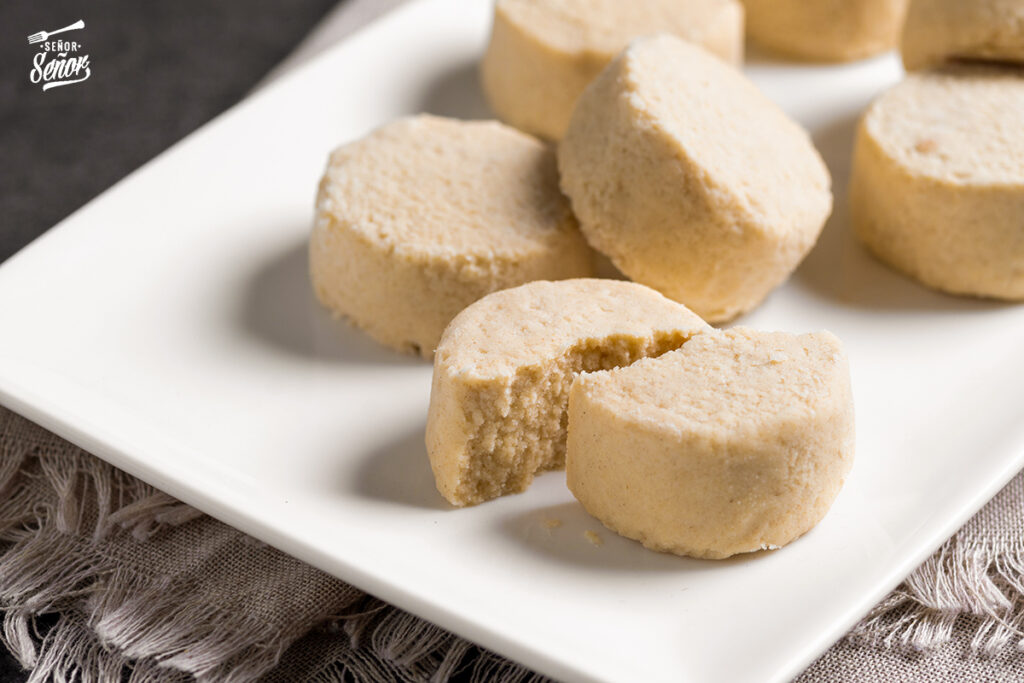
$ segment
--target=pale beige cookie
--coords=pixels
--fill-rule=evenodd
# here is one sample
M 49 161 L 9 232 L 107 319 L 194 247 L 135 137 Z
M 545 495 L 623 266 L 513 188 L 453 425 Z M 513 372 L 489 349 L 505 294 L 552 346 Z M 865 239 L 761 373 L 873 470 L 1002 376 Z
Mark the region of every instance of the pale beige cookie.
M 747 14 L 747 35 L 756 43 L 775 52 L 804 60 L 836 62 L 862 59 L 896 48 L 908 0 L 743 0 Z
M 1015 70 L 975 66 L 914 73 L 872 104 L 861 121 L 856 142 L 850 189 L 851 217 L 857 235 L 880 259 L 932 287 L 953 293 L 1024 301 L 1024 113 L 1024 78 Z
M 909 70 L 919 69 L 955 60 L 975 60 L 1024 63 L 1024 3 L 1020 0 L 911 0 L 900 46 L 905 66 Z
M 639 284 L 612 280 L 584 279 L 555 282 L 536 282 L 489 295 L 462 311 L 446 330 L 436 353 L 426 436 L 427 449 L 439 492 L 453 505 L 473 505 L 501 495 L 526 490 L 537 471 L 560 467 L 564 464 L 567 396 L 574 376 L 581 371 L 609 369 L 672 350 L 708 325 L 686 308 Z
M 430 357 L 447 323 L 466 306 L 488 293 L 534 280 L 582 277 L 592 274 L 592 252 L 583 240 L 567 202 L 559 190 L 554 153 L 538 140 L 495 122 L 465 122 L 429 116 L 418 116 L 399 120 L 335 151 L 320 185 L 310 246 L 310 271 L 316 295 L 326 307 L 348 318 L 382 344 Z
M 574 103 L 586 86 L 617 53 L 636 37 L 662 32 L 671 33 L 700 45 L 729 62 L 737 64 L 743 60 L 743 9 L 736 0 L 538 0 L 497 0 L 491 40 L 481 65 L 483 87 L 493 109 L 503 120 L 524 130 L 552 139 L 560 139 L 568 123 Z
M 682 40 L 664 35 L 635 41 L 588 88 L 579 101 L 558 153 L 563 189 L 570 198 L 587 240 L 629 277 L 683 303 L 711 322 L 725 321 L 758 305 L 771 290 L 784 282 L 814 244 L 832 207 L 829 173 L 806 132 L 736 70 Z
M 697 335 L 679 350 L 617 370 L 578 376 L 570 393 L 566 467 L 568 487 L 588 511 L 611 529 L 656 550 L 714 560 L 740 553 L 782 547 L 811 529 L 826 515 L 852 465 L 854 454 L 854 420 L 848 365 L 839 340 L 829 333 L 794 335 L 736 328 L 725 332 L 712 331 Z

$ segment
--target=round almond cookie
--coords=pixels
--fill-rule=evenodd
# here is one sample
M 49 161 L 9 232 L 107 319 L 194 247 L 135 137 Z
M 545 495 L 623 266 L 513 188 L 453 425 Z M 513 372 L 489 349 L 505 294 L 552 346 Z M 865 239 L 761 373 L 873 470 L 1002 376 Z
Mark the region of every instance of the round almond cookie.
M 662 32 L 671 33 L 700 45 L 727 61 L 737 64 L 743 60 L 743 9 L 737 0 L 524 0 L 497 0 L 490 43 L 481 63 L 482 85 L 492 108 L 501 119 L 526 131 L 552 139 L 559 139 L 565 131 L 575 102 L 586 86 L 633 38 Z
M 872 104 L 860 121 L 855 147 L 849 197 L 853 227 L 862 241 L 878 258 L 929 286 L 946 292 L 1024 301 L 1024 134 L 1021 127 L 1024 108 L 1024 80 L 1014 70 L 975 66 L 913 73 Z
M 425 442 L 439 492 L 453 505 L 464 506 L 527 489 L 537 471 L 561 467 L 564 463 L 568 391 L 576 373 L 613 368 L 675 349 L 695 334 L 709 327 L 685 307 L 644 286 L 618 280 L 583 279 L 554 282 L 535 282 L 489 295 L 463 310 L 447 328 L 436 353 Z
M 1024 63 L 1024 2 L 1017 0 L 911 0 L 900 46 L 905 67 L 910 71 L 956 60 L 973 60 Z
M 843 484 L 854 458 L 854 417 L 848 365 L 839 340 L 829 333 L 797 335 L 736 329 L 700 333 L 676 351 L 620 369 L 578 376 L 570 392 L 566 466 L 568 487 L 586 510 L 609 528 L 652 549 L 700 558 L 719 559 L 742 553 L 781 547 L 810 530 L 825 516 Z
M 815 242 L 833 206 L 829 173 L 807 134 L 738 71 L 682 40 L 665 35 L 636 40 L 590 85 L 580 99 L 558 151 L 563 191 L 569 196 L 587 240 L 627 276 L 689 306 L 706 320 L 720 323 L 757 306 L 770 291 L 787 279 Z
M 885 52 L 896 47 L 908 0 L 743 0 L 747 15 L 747 35 L 756 43 L 772 51 L 794 58 L 812 61 L 840 62 L 861 59 Z
M 383 345 L 430 357 L 447 323 L 466 306 L 488 293 L 534 280 L 584 277 L 592 274 L 593 254 L 581 235 L 566 198 L 559 192 L 555 154 L 538 140 L 496 122 L 467 122 L 428 116 L 419 116 L 399 120 L 335 151 L 320 185 L 310 246 L 310 275 L 318 299 L 335 313 L 345 316 Z

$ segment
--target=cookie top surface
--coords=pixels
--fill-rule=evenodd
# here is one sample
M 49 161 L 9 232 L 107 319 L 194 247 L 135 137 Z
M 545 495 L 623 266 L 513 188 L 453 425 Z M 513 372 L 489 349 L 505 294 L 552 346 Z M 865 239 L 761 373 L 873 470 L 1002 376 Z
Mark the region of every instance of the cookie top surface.
M 731 196 L 748 215 L 762 218 L 765 230 L 785 230 L 788 225 L 815 222 L 792 220 L 798 214 L 827 215 L 831 202 L 831 177 L 807 133 L 739 71 L 697 47 L 667 34 L 637 40 L 620 56 L 618 68 L 622 94 L 638 125 L 660 134 L 666 143 L 666 153 L 688 160 L 700 170 L 710 193 Z
M 868 110 L 863 121 L 863 130 L 893 159 L 914 173 L 955 185 L 1024 186 L 1024 79 L 1012 69 L 981 66 L 955 66 L 937 70 L 913 73 L 877 100 Z
M 585 348 L 590 341 L 600 342 L 612 336 L 647 338 L 659 331 L 670 333 L 680 331 L 688 335 L 710 328 L 704 321 L 683 305 L 670 300 L 648 287 L 627 281 L 596 279 L 577 279 L 557 281 L 538 281 L 491 294 L 463 310 L 446 329 L 435 355 L 435 367 L 470 378 L 506 377 L 521 367 L 549 361 L 574 348 Z
M 585 53 L 590 52 L 598 56 L 610 57 L 621 50 L 633 37 L 666 31 L 693 41 L 701 41 L 709 24 L 714 23 L 723 11 L 741 11 L 733 0 L 500 0 L 496 9 L 509 21 L 546 43 L 567 52 Z
M 461 121 L 426 115 L 396 120 L 355 142 L 342 146 L 333 152 L 320 189 L 319 209 L 341 225 L 392 251 L 398 256 L 427 256 L 456 260 L 466 258 L 491 259 L 495 256 L 527 255 L 578 237 L 577 224 L 567 201 L 560 192 L 554 151 L 536 139 L 502 124 L 488 121 Z
M 797 335 L 734 328 L 726 331 L 711 330 L 696 336 L 677 350 L 653 359 L 643 359 L 630 366 L 603 373 L 583 375 L 576 381 L 584 393 L 611 413 L 633 423 L 677 433 L 707 433 L 713 440 L 746 435 L 782 420 L 798 420 L 812 418 L 824 403 L 839 400 L 835 382 L 848 375 L 847 363 L 839 339 L 827 332 Z

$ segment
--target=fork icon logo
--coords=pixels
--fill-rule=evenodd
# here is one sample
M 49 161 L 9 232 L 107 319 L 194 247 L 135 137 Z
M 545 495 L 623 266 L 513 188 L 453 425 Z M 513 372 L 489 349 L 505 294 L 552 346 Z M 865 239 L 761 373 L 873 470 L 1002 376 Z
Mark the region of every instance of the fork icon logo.
M 39 46 L 39 51 L 34 55 L 29 76 L 32 83 L 41 84 L 43 91 L 84 81 L 91 76 L 90 59 L 88 54 L 82 54 L 83 45 L 76 41 L 60 39 L 51 41 L 51 36 L 85 28 L 84 19 L 67 26 L 49 31 L 39 31 L 28 36 L 28 44 Z

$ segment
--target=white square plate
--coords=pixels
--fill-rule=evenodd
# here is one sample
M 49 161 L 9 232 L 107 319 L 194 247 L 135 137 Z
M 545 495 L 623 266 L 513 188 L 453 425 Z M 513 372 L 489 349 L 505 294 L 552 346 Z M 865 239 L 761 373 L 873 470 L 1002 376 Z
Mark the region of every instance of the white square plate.
M 779 681 L 794 675 L 847 629 L 1018 470 L 1024 459 L 1024 308 L 933 294 L 873 262 L 849 239 L 843 198 L 854 119 L 870 99 L 901 76 L 894 56 L 835 68 L 755 64 L 746 69 L 765 91 L 810 128 L 833 170 L 840 198 L 822 241 L 793 279 L 744 324 L 797 331 L 829 328 L 845 340 L 852 362 L 858 417 L 858 461 L 833 510 L 818 528 L 784 550 L 717 563 L 656 554 L 606 531 L 574 502 L 559 473 L 545 474 L 529 492 L 465 510 L 450 510 L 435 492 L 422 441 L 430 381 L 430 365 L 393 354 L 325 315 L 309 294 L 304 255 L 315 187 L 330 148 L 397 116 L 422 110 L 451 115 L 486 116 L 475 81 L 475 62 L 486 41 L 491 6 L 486 1 L 418 0 L 235 107 L 104 194 L 0 267 L 0 397 L 3 403 L 158 487 L 305 561 L 554 677 L 585 681 Z M 593 546 L 582 533 L 597 530 L 605 545 Z M 547 518 L 560 518 L 562 527 L 545 529 Z

